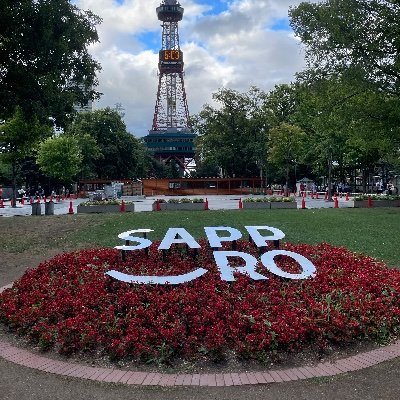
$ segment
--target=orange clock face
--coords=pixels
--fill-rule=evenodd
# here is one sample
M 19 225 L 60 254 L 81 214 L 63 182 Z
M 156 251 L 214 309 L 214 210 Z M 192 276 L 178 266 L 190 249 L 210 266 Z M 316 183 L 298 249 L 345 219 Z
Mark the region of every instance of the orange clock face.
M 175 62 L 182 61 L 182 52 L 179 50 L 164 50 L 160 52 L 160 60 L 166 62 Z

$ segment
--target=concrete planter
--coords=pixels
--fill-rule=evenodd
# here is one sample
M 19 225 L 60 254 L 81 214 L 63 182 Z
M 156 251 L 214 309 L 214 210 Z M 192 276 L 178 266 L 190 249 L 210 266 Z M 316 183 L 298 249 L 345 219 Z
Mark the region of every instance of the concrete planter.
M 270 209 L 271 207 L 271 202 L 243 202 L 243 209 Z
M 204 210 L 204 203 L 159 203 L 161 211 L 195 211 Z M 152 206 L 153 211 L 156 211 L 156 201 Z
M 293 202 L 271 202 L 271 209 L 297 209 L 297 204 L 294 200 Z
M 372 208 L 387 207 L 400 207 L 400 200 L 376 200 L 372 199 Z M 355 200 L 354 203 L 354 208 L 368 208 L 368 200 Z
M 121 206 L 119 205 L 100 205 L 86 206 L 78 205 L 77 208 L 77 213 L 116 213 L 120 212 Z M 134 212 L 134 204 L 125 204 L 125 208 L 126 212 Z
M 246 209 L 296 209 L 297 207 L 297 203 L 295 202 L 243 202 L 243 208 Z

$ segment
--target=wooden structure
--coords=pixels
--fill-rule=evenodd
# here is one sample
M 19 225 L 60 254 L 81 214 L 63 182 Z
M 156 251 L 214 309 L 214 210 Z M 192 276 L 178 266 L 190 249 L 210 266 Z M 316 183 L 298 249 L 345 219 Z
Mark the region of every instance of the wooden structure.
M 167 195 L 171 196 L 176 195 L 231 195 L 235 194 L 239 195 L 250 194 L 265 194 L 266 192 L 262 185 L 263 181 L 260 177 L 248 178 L 220 178 L 210 177 L 208 178 L 189 178 L 167 179 L 143 179 L 143 194 L 146 196 L 152 196 Z

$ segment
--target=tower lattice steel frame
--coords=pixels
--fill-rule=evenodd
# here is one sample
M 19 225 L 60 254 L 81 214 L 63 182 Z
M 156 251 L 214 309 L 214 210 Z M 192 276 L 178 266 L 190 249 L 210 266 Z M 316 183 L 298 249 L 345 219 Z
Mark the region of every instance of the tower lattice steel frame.
M 192 133 L 189 124 L 189 113 L 184 83 L 184 70 L 183 53 L 180 48 L 178 22 L 182 20 L 184 10 L 177 0 L 163 0 L 156 10 L 158 18 L 162 23 L 162 47 L 159 53 L 159 81 L 152 128 L 144 139 L 147 146 L 158 160 L 164 163 L 169 163 L 172 159 L 177 163 L 182 174 L 189 169 L 189 165 L 193 163 L 195 152 L 194 139 L 196 135 Z

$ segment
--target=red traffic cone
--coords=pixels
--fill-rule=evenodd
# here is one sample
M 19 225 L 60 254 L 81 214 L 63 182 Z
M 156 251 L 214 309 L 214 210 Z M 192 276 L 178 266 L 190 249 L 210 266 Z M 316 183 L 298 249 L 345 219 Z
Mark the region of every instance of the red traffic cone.
M 349 194 L 347 191 L 346 194 L 345 201 L 349 201 Z
M 239 209 L 243 209 L 243 203 L 241 197 L 239 200 Z
M 336 195 L 334 198 L 334 208 L 339 208 L 338 201 L 338 199 Z
M 126 210 L 124 200 L 122 200 L 120 208 L 120 212 L 125 212 Z
M 302 199 L 301 206 L 302 209 L 306 209 L 306 204 L 304 196 Z
M 4 206 L 4 202 L 2 198 L 0 200 L 0 208 L 6 208 Z
M 73 205 L 72 206 L 72 201 L 70 201 L 70 204 L 68 214 L 74 214 Z
M 209 210 L 209 208 L 208 199 L 206 198 L 204 205 L 204 210 Z
M 368 196 L 368 202 L 367 206 L 368 208 L 372 208 L 373 206 L 373 204 L 371 196 Z

